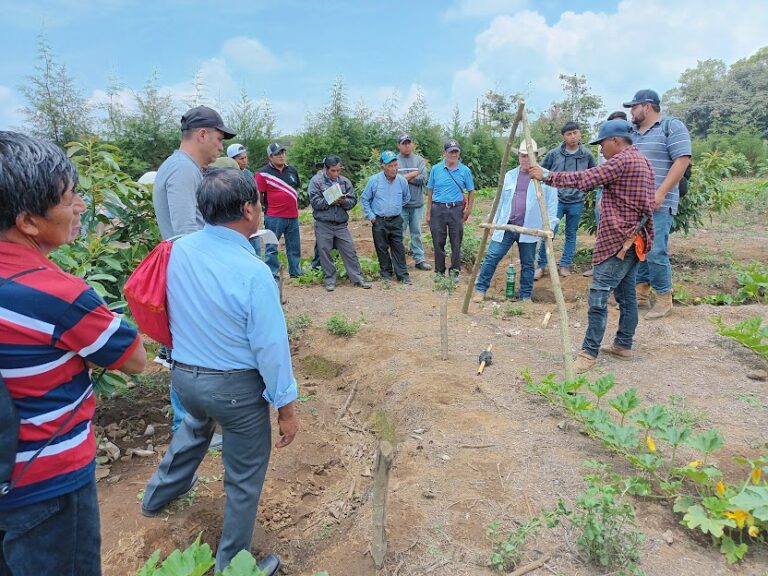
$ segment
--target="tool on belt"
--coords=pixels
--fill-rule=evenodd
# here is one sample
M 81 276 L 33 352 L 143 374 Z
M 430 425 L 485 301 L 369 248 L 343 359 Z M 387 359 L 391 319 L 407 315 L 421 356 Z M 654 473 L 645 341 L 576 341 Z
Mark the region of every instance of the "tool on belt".
M 624 260 L 627 252 L 633 245 L 638 258 L 641 262 L 645 261 L 646 243 L 642 233 L 644 227 L 648 220 L 648 215 L 646 214 L 642 216 L 640 221 L 625 241 L 616 256 L 619 260 Z

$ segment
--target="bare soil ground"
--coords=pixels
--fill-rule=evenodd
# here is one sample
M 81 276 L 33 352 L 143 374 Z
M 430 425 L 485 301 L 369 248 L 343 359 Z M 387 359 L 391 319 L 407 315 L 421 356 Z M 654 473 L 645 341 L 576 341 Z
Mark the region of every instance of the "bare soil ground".
M 369 292 L 343 283 L 330 295 L 320 286 L 287 286 L 286 318 L 306 313 L 313 325 L 293 340 L 294 365 L 301 392 L 299 407 L 302 429 L 294 444 L 273 454 L 259 512 L 253 550 L 256 555 L 275 550 L 285 561 L 284 574 L 309 575 L 325 569 L 332 576 L 377 575 L 369 551 L 371 532 L 371 469 L 379 437 L 397 443 L 388 503 L 389 553 L 382 575 L 492 575 L 485 527 L 496 519 L 510 527 L 555 506 L 559 497 L 571 502 L 583 487 L 581 462 L 590 458 L 612 463 L 622 472 L 621 463 L 541 399 L 526 393 L 518 375 L 525 368 L 537 379 L 551 372 L 563 375 L 557 313 L 548 277 L 536 283 L 533 304 L 520 316 L 504 319 L 492 302 L 471 306 L 468 316 L 460 312 L 466 277 L 449 302 L 450 359 L 440 361 L 439 311 L 442 295 L 434 291 L 431 273 L 412 270 L 413 287 L 377 282 Z M 745 474 L 733 456 L 757 457 L 768 449 L 768 397 L 765 383 L 748 379 L 746 373 L 765 366 L 755 354 L 717 335 L 709 318 L 720 315 L 730 323 L 759 314 L 768 320 L 768 307 L 757 305 L 726 307 L 678 306 L 672 316 L 658 321 L 641 321 L 636 336 L 636 358 L 628 363 L 601 357 L 597 373 L 615 373 L 618 392 L 636 386 L 644 403 L 677 402 L 700 427 L 719 427 L 727 440 L 716 459 L 729 476 Z M 211 452 L 200 470 L 203 480 L 194 496 L 159 518 L 147 519 L 140 514 L 139 494 L 158 462 L 159 456 L 116 462 L 100 485 L 105 576 L 130 576 L 157 549 L 185 548 L 200 533 L 215 548 L 222 526 L 223 468 L 219 454 Z M 765 210 L 749 211 L 687 237 L 672 237 L 676 282 L 696 296 L 731 289 L 733 263 L 768 260 Z M 707 540 L 682 527 L 670 504 L 634 499 L 639 527 L 648 538 L 642 549 L 642 566 L 648 576 L 768 575 L 768 551 L 753 546 L 743 564 L 731 567 Z M 112 435 L 121 449 L 149 444 L 161 453 L 168 442 L 167 372 L 156 372 L 142 378 L 130 397 L 114 398 L 99 408 L 99 425 L 119 424 Z M 551 553 L 551 560 L 531 574 L 595 576 L 606 572 L 581 562 L 570 531 L 544 529 L 529 541 L 523 564 Z M 586 327 L 586 296 L 589 279 L 580 276 L 587 263 L 563 281 L 574 351 L 578 349 Z M 323 325 L 334 312 L 367 320 L 355 338 L 330 337 Z M 350 225 L 360 255 L 373 254 L 370 226 L 357 220 Z M 477 357 L 492 342 L 493 364 L 477 377 Z M 504 266 L 500 266 L 490 295 L 503 302 Z M 347 414 L 336 424 L 338 413 L 355 384 L 358 390 Z M 312 254 L 312 227 L 302 226 L 304 254 Z M 611 310 L 606 340 L 615 329 L 618 311 Z M 140 437 L 149 422 L 156 428 L 153 437 Z M 554 312 L 548 328 L 540 327 L 547 311 Z M 583 236 L 578 246 L 590 246 L 594 239 Z

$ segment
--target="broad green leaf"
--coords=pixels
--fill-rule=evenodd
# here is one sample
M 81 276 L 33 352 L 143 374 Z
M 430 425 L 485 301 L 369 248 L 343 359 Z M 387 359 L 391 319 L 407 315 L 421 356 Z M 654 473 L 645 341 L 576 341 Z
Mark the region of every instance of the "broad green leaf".
M 634 477 L 630 477 L 625 479 L 624 483 L 627 489 L 627 492 L 632 495 L 643 497 L 651 495 L 653 491 L 650 481 L 644 478 Z
M 630 455 L 629 460 L 636 466 L 645 471 L 654 471 L 660 468 L 664 462 L 663 458 L 655 454 L 642 454 L 638 455 Z
M 581 414 L 587 424 L 596 427 L 600 424 L 608 421 L 610 417 L 608 413 L 605 409 L 599 408 L 593 408 L 591 409 L 583 410 Z
M 684 513 L 688 511 L 694 504 L 694 498 L 689 495 L 679 496 L 676 500 L 673 507 L 673 511 L 677 513 Z
M 665 495 L 671 496 L 669 497 L 678 495 L 683 485 L 682 481 L 676 480 L 665 482 L 660 482 L 660 488 Z
M 757 519 L 768 522 L 768 487 L 764 486 L 747 486 L 742 493 L 730 499 L 731 505 L 738 508 L 749 512 Z
M 661 439 L 674 447 L 684 442 L 689 438 L 691 431 L 689 427 L 685 426 L 686 427 L 670 427 L 660 430 L 656 435 L 657 439 Z
M 150 557 L 141 569 L 137 572 L 136 576 L 153 576 L 156 571 L 156 566 L 159 560 L 160 554 L 160 550 L 156 550 Z
M 715 427 L 685 441 L 687 444 L 705 454 L 709 454 L 721 448 L 724 442 L 724 439 L 721 433 Z
M 615 384 L 615 378 L 613 374 L 609 373 L 588 384 L 588 388 L 597 398 L 599 400 L 613 388 Z
M 737 545 L 735 543 L 729 536 L 724 536 L 721 541 L 720 550 L 726 557 L 727 561 L 731 564 L 734 564 L 742 559 L 748 550 L 748 545 L 744 543 Z
M 227 568 L 222 572 L 217 572 L 217 575 L 226 576 L 266 576 L 266 572 L 259 569 L 255 559 L 247 550 L 241 550 L 231 561 Z
M 636 449 L 638 445 L 638 429 L 632 426 L 621 425 L 611 422 L 603 422 L 598 428 L 602 435 L 603 440 L 612 445 L 626 449 Z
M 88 281 L 94 281 L 92 280 L 101 281 L 115 282 L 118 280 L 114 276 L 107 274 L 102 273 L 99 273 L 88 276 Z
M 615 397 L 614 399 L 609 402 L 609 405 L 616 409 L 620 414 L 625 415 L 632 411 L 641 403 L 637 395 L 637 391 L 635 388 L 631 388 Z
M 724 527 L 735 527 L 736 525 L 734 521 L 727 518 L 711 518 L 701 505 L 696 504 L 688 508 L 687 512 L 683 518 L 682 523 L 692 529 L 698 528 L 705 534 L 709 533 L 713 536 L 718 538 L 722 537 Z
M 565 407 L 569 410 L 578 413 L 590 409 L 592 405 L 587 397 L 581 393 L 576 395 L 566 395 L 563 399 Z
M 655 429 L 664 430 L 669 424 L 671 419 L 666 407 L 659 405 L 652 405 L 641 410 L 631 418 L 645 429 Z

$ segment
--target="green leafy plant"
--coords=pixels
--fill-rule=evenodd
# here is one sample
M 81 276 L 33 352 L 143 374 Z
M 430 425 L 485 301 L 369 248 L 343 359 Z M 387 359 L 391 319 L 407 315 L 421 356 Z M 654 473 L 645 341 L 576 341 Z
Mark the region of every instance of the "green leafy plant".
M 454 280 L 449 277 L 438 274 L 434 274 L 434 283 L 433 290 L 440 292 L 446 292 L 452 294 L 457 289 L 457 284 Z
M 611 473 L 608 465 L 588 461 L 583 464 L 594 471 L 584 477 L 588 487 L 578 495 L 573 506 L 568 506 L 563 499 L 559 499 L 557 508 L 549 523 L 551 527 L 564 520 L 570 523 L 579 532 L 576 540 L 577 548 L 586 561 L 602 568 L 608 568 L 621 575 L 640 575 L 644 574 L 639 565 L 639 550 L 646 537 L 635 528 L 635 509 L 625 498 L 630 486 L 619 474 Z
M 768 325 L 762 326 L 763 319 L 759 315 L 755 317 L 739 322 L 732 326 L 726 326 L 720 317 L 714 320 L 717 327 L 718 334 L 732 339 L 753 351 L 764 359 L 768 360 Z
M 729 562 L 738 562 L 746 553 L 750 543 L 765 543 L 764 535 L 768 525 L 768 492 L 768 483 L 763 479 L 768 463 L 768 454 L 756 460 L 736 459 L 740 463 L 750 465 L 750 473 L 740 481 L 728 483 L 712 457 L 724 445 L 724 438 L 716 428 L 710 428 L 694 432 L 692 425 L 701 423 L 704 419 L 680 406 L 678 397 L 669 406 L 655 405 L 642 407 L 634 389 L 630 389 L 609 400 L 608 405 L 614 412 L 599 407 L 602 399 L 614 388 L 613 377 L 605 376 L 591 383 L 582 376 L 572 381 L 558 382 L 551 375 L 538 383 L 525 371 L 526 391 L 543 397 L 582 424 L 584 432 L 599 440 L 616 454 L 624 458 L 638 471 L 637 475 L 624 478 L 625 492 L 632 495 L 673 500 L 675 512 L 682 514 L 682 524 L 711 536 Z M 696 455 L 695 459 L 680 463 L 678 454 L 683 449 Z M 580 391 L 584 388 L 594 396 L 594 400 Z
M 155 551 L 140 570 L 136 574 L 136 576 L 204 576 L 214 566 L 215 560 L 210 547 L 207 543 L 201 543 L 202 532 L 191 545 L 183 551 L 176 549 L 158 566 L 160 559 L 160 550 Z M 216 571 L 214 576 L 267 576 L 267 572 L 258 568 L 257 562 L 251 553 L 246 550 L 241 550 L 232 560 L 224 571 Z M 312 576 L 328 576 L 327 572 L 320 572 Z
M 366 322 L 362 314 L 360 319 L 356 321 L 350 320 L 341 313 L 337 312 L 330 317 L 326 323 L 326 330 L 332 335 L 346 337 L 351 337 L 357 334 L 361 326 Z
M 757 262 L 753 262 L 739 270 L 737 277 L 737 281 L 740 286 L 737 295 L 743 302 L 768 303 L 768 265 Z
M 297 316 L 287 320 L 287 329 L 289 338 L 295 337 L 311 326 L 312 322 L 311 318 L 307 312 L 301 312 Z
M 492 552 L 488 562 L 495 569 L 502 572 L 507 572 L 516 568 L 522 559 L 525 552 L 525 545 L 528 538 L 536 533 L 541 526 L 543 520 L 539 517 L 535 517 L 510 530 L 504 529 L 500 520 L 496 520 L 487 526 L 485 533 L 492 546 Z

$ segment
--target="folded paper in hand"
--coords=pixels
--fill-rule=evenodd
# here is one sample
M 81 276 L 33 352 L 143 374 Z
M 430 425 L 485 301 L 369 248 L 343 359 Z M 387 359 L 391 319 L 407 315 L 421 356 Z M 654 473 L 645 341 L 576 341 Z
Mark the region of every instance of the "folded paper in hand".
M 341 197 L 343 194 L 340 187 L 338 183 L 335 183 L 332 185 L 323 192 L 323 195 L 326 201 L 329 205 L 334 203 L 337 199 Z

